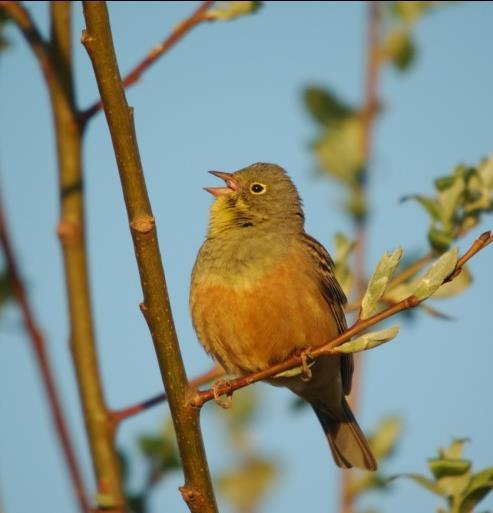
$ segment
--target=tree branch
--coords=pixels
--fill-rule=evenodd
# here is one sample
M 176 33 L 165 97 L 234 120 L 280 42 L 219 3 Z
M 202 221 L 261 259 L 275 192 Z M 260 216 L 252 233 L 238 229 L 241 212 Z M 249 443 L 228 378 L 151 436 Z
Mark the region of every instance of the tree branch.
M 12 1 L 0 0 L 0 6 L 6 14 L 18 27 L 32 51 L 38 62 L 44 78 L 49 87 L 53 87 L 56 80 L 56 74 L 49 52 L 49 45 L 43 38 L 37 27 L 34 23 L 28 11 L 24 8 L 20 2 L 16 1 Z
M 174 325 L 158 243 L 155 224 L 148 196 L 137 144 L 132 110 L 128 107 L 115 55 L 106 4 L 101 1 L 84 1 L 83 6 L 87 28 L 83 34 L 82 40 L 91 59 L 110 132 L 117 162 L 139 271 L 144 298 L 141 308 L 151 332 L 171 412 L 185 475 L 185 485 L 179 490 L 192 513 L 218 513 L 199 426 L 199 410 L 191 407 L 188 400 L 189 390 Z
M 167 395 L 163 393 L 144 401 L 123 409 L 112 412 L 113 421 L 118 423 L 163 402 L 167 401 Z M 205 373 L 189 381 L 189 386 L 192 390 L 200 386 L 220 378 L 226 373 L 219 365 L 215 365 L 214 367 Z
M 81 513 L 89 513 L 90 507 L 86 497 L 85 488 L 63 411 L 61 401 L 58 394 L 53 371 L 50 364 L 43 335 L 34 316 L 17 263 L 11 241 L 5 215 L 0 198 L 0 243 L 4 253 L 8 277 L 13 295 L 22 313 L 24 328 L 29 337 L 36 359 L 47 398 L 51 414 L 69 473 L 74 493 L 77 499 Z
M 115 434 L 105 400 L 98 365 L 90 296 L 89 277 L 85 238 L 85 214 L 82 183 L 81 130 L 75 105 L 72 79 L 71 42 L 72 36 L 70 15 L 71 3 L 55 1 L 51 4 L 51 39 L 50 50 L 57 77 L 56 86 L 50 89 L 56 132 L 61 208 L 58 232 L 63 252 L 70 320 L 70 342 L 79 390 L 98 488 L 98 501 L 109 509 L 120 511 L 126 509 L 119 460 L 114 443 Z
M 201 3 L 197 9 L 186 19 L 178 24 L 166 38 L 152 49 L 122 80 L 123 86 L 125 88 L 129 87 L 139 81 L 143 73 L 150 67 L 164 54 L 194 28 L 202 22 L 207 20 L 206 13 L 214 2 L 212 0 L 208 0 Z M 80 119 L 83 124 L 87 123 L 95 114 L 101 110 L 102 106 L 101 100 L 98 100 L 89 107 L 80 113 Z
M 313 348 L 307 348 L 285 360 L 265 369 L 236 379 L 218 382 L 214 387 L 204 391 L 199 391 L 190 399 L 190 403 L 196 408 L 200 408 L 207 402 L 214 399 L 219 395 L 230 395 L 237 390 L 266 379 L 273 378 L 278 374 L 305 364 L 308 359 L 313 361 L 322 356 L 342 354 L 338 347 L 355 336 L 365 331 L 369 328 L 398 313 L 415 307 L 424 302 L 412 294 L 403 300 L 364 320 L 359 319 L 348 329 L 324 345 Z M 465 263 L 480 251 L 493 242 L 493 237 L 490 231 L 483 233 L 471 246 L 462 257 L 458 259 L 455 269 L 442 283 L 446 283 L 456 278 L 460 273 Z
M 98 485 L 98 496 L 105 496 L 105 508 L 120 512 L 124 507 L 124 497 L 118 457 L 114 445 L 114 433 L 102 391 L 97 360 L 89 290 L 89 283 L 85 243 L 84 210 L 82 188 L 81 129 L 74 101 L 71 56 L 71 22 L 70 1 L 51 1 L 51 37 L 49 42 L 44 41 L 28 12 L 19 2 L 1 1 L 0 5 L 11 19 L 17 24 L 38 61 L 49 92 L 54 120 L 57 151 L 60 197 L 60 219 L 58 231 L 63 253 L 70 322 L 70 343 L 84 415 L 87 433 Z

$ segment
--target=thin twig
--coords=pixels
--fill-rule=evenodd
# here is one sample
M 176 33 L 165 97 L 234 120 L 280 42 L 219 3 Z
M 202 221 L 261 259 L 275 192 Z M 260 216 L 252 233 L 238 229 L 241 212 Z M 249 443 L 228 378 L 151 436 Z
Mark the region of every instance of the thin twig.
M 178 42 L 195 27 L 207 19 L 206 13 L 214 2 L 212 0 L 208 0 L 201 3 L 197 9 L 186 19 L 178 24 L 166 38 L 152 49 L 122 80 L 123 87 L 127 88 L 139 81 L 143 73 L 149 68 L 164 54 Z M 80 120 L 83 125 L 98 112 L 102 109 L 102 100 L 97 100 L 89 107 L 80 113 Z
M 45 340 L 34 314 L 18 267 L 11 241 L 4 211 L 0 197 L 0 243 L 4 254 L 10 287 L 22 313 L 24 328 L 28 335 L 35 354 L 37 363 L 41 376 L 55 428 L 62 448 L 62 453 L 69 471 L 73 489 L 79 505 L 79 510 L 83 513 L 87 513 L 91 510 L 86 497 L 85 487 L 75 452 L 67 426 L 60 398 L 58 394 L 53 371 L 50 364 L 46 348 Z
M 167 395 L 163 393 L 155 396 L 149 399 L 126 408 L 112 412 L 112 417 L 114 421 L 118 423 L 163 402 L 167 401 Z M 201 386 L 224 376 L 225 372 L 220 366 L 216 365 L 214 367 L 205 373 L 200 375 L 189 382 L 190 389 L 195 389 Z
M 199 425 L 199 411 L 191 407 L 188 401 L 189 389 L 172 315 L 154 219 L 148 195 L 137 143 L 132 109 L 128 106 L 116 59 L 106 3 L 101 1 L 83 1 L 86 28 L 81 39 L 91 59 L 111 136 L 120 177 L 144 297 L 141 309 L 150 329 L 171 413 L 184 470 L 185 484 L 180 490 L 184 499 L 192 513 L 218 513 Z
M 272 378 L 281 373 L 303 364 L 304 357 L 314 360 L 322 356 L 340 354 L 338 347 L 369 328 L 402 311 L 416 307 L 424 301 L 412 295 L 399 302 L 364 320 L 359 319 L 348 329 L 324 345 L 313 348 L 307 348 L 284 361 L 276 364 L 261 371 L 246 375 L 236 379 L 224 381 L 207 390 L 197 392 L 190 400 L 191 404 L 196 408 L 200 408 L 207 402 L 213 400 L 215 395 L 230 395 L 237 390 L 266 379 Z M 493 237 L 490 231 L 483 233 L 471 246 L 463 256 L 459 258 L 454 270 L 442 283 L 446 283 L 456 278 L 465 264 L 469 260 L 480 251 L 493 242 Z
M 372 144 L 375 120 L 378 113 L 378 87 L 381 65 L 381 60 L 379 55 L 380 25 L 380 8 L 378 0 L 368 1 L 367 43 L 366 70 L 364 89 L 364 105 L 362 114 L 363 132 L 361 149 L 364 166 L 358 193 L 365 209 L 368 209 L 368 172 L 372 156 Z M 355 266 L 355 289 L 357 297 L 363 297 L 367 281 L 366 271 L 368 216 L 366 211 L 364 216 L 359 220 L 356 227 Z M 351 408 L 357 410 L 360 400 L 362 373 L 362 355 L 354 355 L 354 374 L 350 397 Z M 340 513 L 351 513 L 353 506 L 353 495 L 351 491 L 351 474 L 344 471 L 341 475 L 341 490 Z
M 45 80 L 52 87 L 56 78 L 56 74 L 49 52 L 48 44 L 43 38 L 40 32 L 31 17 L 29 13 L 20 2 L 0 0 L 0 7 L 3 8 L 5 13 L 17 26 L 26 40 L 39 64 Z

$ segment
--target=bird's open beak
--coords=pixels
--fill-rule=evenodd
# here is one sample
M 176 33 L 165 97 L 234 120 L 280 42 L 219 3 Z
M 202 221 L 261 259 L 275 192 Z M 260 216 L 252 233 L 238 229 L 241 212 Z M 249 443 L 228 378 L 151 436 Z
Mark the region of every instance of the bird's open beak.
M 225 187 L 208 187 L 203 189 L 217 197 L 218 196 L 226 195 L 238 191 L 239 187 L 238 182 L 233 178 L 233 174 L 225 172 L 217 171 L 210 171 L 208 172 L 225 181 Z

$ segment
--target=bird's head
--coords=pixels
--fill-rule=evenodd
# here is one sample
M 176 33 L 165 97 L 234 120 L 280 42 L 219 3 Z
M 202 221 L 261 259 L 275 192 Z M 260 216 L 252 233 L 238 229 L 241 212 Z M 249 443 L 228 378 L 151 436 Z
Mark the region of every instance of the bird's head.
M 216 235 L 227 230 L 263 226 L 280 229 L 284 228 L 293 229 L 303 228 L 304 218 L 300 198 L 295 186 L 284 170 L 279 165 L 264 163 L 257 163 L 231 173 L 216 171 L 209 172 L 225 181 L 225 185 L 221 187 L 210 187 L 204 189 L 214 195 L 215 200 L 211 208 L 209 235 Z

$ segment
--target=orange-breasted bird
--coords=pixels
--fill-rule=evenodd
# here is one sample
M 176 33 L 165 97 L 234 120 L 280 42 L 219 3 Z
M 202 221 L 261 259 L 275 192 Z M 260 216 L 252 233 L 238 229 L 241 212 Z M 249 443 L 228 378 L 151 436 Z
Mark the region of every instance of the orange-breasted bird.
M 231 375 L 242 375 L 261 370 L 288 357 L 301 349 L 323 345 L 347 328 L 343 307 L 347 299 L 335 277 L 333 261 L 324 247 L 304 231 L 304 214 L 296 187 L 282 168 L 273 164 L 257 163 L 232 173 L 210 171 L 225 182 L 224 186 L 205 189 L 216 197 L 211 209 L 207 237 L 198 254 L 192 274 L 190 300 L 192 319 L 198 338 L 204 347 Z M 350 392 L 353 369 L 352 355 L 320 357 L 311 367 L 312 378 L 306 381 L 301 375 L 269 379 L 271 384 L 287 387 L 312 406 L 326 434 L 336 464 L 343 468 L 355 467 L 373 470 L 378 466 L 363 433 L 357 423 L 345 398 Z

